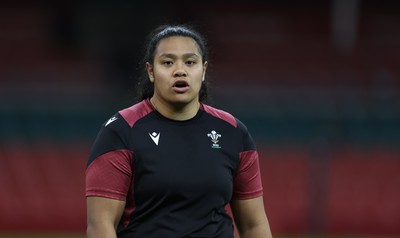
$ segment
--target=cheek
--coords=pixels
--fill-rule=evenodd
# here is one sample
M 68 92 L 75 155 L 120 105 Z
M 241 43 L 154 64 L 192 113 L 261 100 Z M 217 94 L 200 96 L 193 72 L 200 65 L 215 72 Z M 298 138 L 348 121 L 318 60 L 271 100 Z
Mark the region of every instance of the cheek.
M 197 84 L 201 85 L 203 81 L 203 79 L 205 79 L 203 72 L 201 72 L 201 74 L 200 72 L 196 78 L 196 84 Z
M 202 78 L 203 80 L 202 76 L 198 76 L 197 78 L 192 81 L 192 85 L 196 87 L 196 88 L 201 86 L 202 81 L 203 82 Z
M 171 82 L 165 76 L 158 74 L 157 76 L 156 74 L 154 85 L 154 90 L 158 92 L 159 93 L 163 94 L 164 92 L 168 92 L 171 88 Z
M 154 80 L 157 84 L 161 85 L 169 83 L 168 82 L 166 75 L 161 72 L 156 72 L 154 75 Z
M 160 77 L 159 77 L 155 79 L 154 86 L 157 89 L 163 89 L 167 87 L 168 86 L 166 81 L 161 79 Z

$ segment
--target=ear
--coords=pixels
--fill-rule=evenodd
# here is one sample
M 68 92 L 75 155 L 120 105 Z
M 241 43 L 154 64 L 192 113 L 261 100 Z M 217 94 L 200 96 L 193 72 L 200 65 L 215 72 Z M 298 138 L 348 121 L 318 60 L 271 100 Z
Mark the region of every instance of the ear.
M 202 81 L 206 80 L 205 79 L 206 71 L 208 64 L 207 60 L 206 62 L 205 60 L 203 67 L 203 72 Z
M 150 81 L 150 82 L 154 83 L 154 75 L 153 66 L 148 62 L 146 62 L 146 70 L 148 74 Z

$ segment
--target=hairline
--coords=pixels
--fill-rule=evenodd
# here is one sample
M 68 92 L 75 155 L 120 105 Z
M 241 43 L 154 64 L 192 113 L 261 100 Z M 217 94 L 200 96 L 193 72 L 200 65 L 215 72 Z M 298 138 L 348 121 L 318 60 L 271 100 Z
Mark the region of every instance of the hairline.
M 204 58 L 204 53 L 199 43 L 194 36 L 190 35 L 179 34 L 174 34 L 165 36 L 166 33 L 165 32 L 163 37 L 160 33 L 158 34 L 156 34 L 156 36 L 161 35 L 157 42 L 154 46 L 154 51 L 153 55 L 148 59 L 150 60 L 151 58 L 153 62 L 154 61 L 156 56 L 156 53 L 160 44 L 162 40 L 174 37 L 183 37 L 188 38 L 193 40 L 196 46 L 199 55 L 198 55 L 194 53 L 196 56 L 200 57 L 201 60 L 205 62 L 206 61 Z M 186 30 L 186 32 L 188 32 L 190 34 L 190 31 Z M 161 32 L 161 33 L 165 31 L 165 30 Z

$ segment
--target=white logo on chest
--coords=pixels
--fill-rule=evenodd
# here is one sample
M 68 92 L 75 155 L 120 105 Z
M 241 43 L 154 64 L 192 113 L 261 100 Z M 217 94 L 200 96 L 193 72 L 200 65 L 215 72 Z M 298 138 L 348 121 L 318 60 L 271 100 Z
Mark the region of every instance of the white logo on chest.
M 149 133 L 150 138 L 152 139 L 154 143 L 158 146 L 160 135 L 160 133 L 152 132 L 154 133 Z
M 213 144 L 212 143 L 212 148 L 219 149 L 221 148 L 219 144 L 218 145 L 219 139 L 221 136 L 222 138 L 221 134 L 219 134 L 214 130 L 212 130 L 211 133 L 208 133 L 207 136 L 210 137 Z

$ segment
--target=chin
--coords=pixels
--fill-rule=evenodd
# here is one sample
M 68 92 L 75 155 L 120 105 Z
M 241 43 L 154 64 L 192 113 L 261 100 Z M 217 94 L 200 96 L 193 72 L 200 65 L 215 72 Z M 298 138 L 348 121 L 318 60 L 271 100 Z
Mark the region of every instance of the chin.
M 171 100 L 171 104 L 172 103 L 176 105 L 185 106 L 195 101 L 198 101 L 198 97 L 189 97 L 186 95 L 178 95 L 178 96 Z

